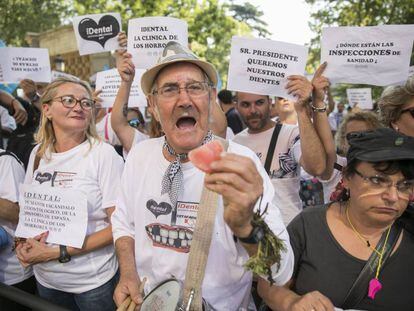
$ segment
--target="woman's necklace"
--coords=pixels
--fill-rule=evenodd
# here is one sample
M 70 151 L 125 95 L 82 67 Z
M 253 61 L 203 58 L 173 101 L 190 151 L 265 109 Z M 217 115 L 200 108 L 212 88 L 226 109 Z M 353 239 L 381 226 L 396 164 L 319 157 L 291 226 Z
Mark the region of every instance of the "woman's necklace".
M 382 289 L 382 285 L 378 278 L 379 278 L 379 274 L 381 269 L 383 257 L 389 236 L 391 227 L 391 224 L 388 228 L 386 236 L 381 252 L 371 246 L 368 239 L 364 238 L 355 228 L 350 220 L 348 211 L 348 207 L 346 207 L 346 213 L 347 219 L 352 229 L 357 236 L 359 238 L 365 243 L 366 241 L 367 246 L 371 248 L 379 257 L 378 263 L 376 271 L 375 278 L 371 279 L 369 283 L 368 292 L 368 297 L 373 300 L 375 297 L 376 293 Z
M 348 222 L 350 225 L 355 235 L 365 244 L 375 252 L 379 255 L 381 254 L 370 244 L 369 240 L 360 234 L 356 229 L 352 223 L 349 216 L 348 207 L 346 207 L 346 215 Z

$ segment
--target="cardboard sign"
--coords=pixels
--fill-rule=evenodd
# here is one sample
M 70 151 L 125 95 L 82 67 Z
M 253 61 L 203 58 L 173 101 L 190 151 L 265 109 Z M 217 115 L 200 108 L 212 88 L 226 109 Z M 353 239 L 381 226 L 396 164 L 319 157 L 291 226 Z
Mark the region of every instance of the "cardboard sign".
M 372 93 L 372 89 L 370 88 L 360 88 L 354 89 L 350 88 L 346 90 L 347 94 L 348 102 L 351 108 L 356 106 L 362 109 L 367 109 L 372 110 L 373 108 Z
M 77 79 L 79 80 L 79 78 L 73 75 L 66 73 L 58 71 L 52 70 L 51 73 L 51 80 L 53 81 L 57 79 L 57 78 L 64 77 L 68 78 Z
M 51 80 L 51 70 L 48 50 L 41 48 L 26 48 L 4 47 L 0 49 L 0 54 L 1 82 L 6 83 L 17 83 L 24 79 L 30 79 L 36 82 L 45 82 L 49 83 Z
M 21 184 L 20 189 L 19 204 L 20 208 L 19 217 L 19 222 L 15 233 L 16 237 L 31 238 L 44 232 L 49 231 L 47 242 L 57 244 L 69 246 L 77 248 L 82 248 L 86 233 L 88 218 L 87 201 L 87 197 L 85 193 L 71 189 L 27 184 Z
M 164 48 L 169 41 L 174 41 L 178 42 L 184 46 L 188 46 L 188 26 L 186 22 L 179 19 L 168 17 L 143 17 L 145 18 L 130 19 L 128 27 L 128 52 L 132 54 L 132 59 L 136 67 L 146 69 L 152 66 L 156 63 Z
M 103 100 L 102 107 L 109 108 L 113 106 L 119 87 L 121 83 L 121 78 L 116 68 L 106 71 L 98 72 L 96 82 L 96 90 L 102 90 L 99 97 Z M 128 103 L 128 107 L 143 107 L 147 106 L 146 97 L 141 89 L 140 84 L 141 77 L 145 70 L 135 69 L 135 76 L 133 81 L 129 98 Z
M 73 18 L 73 26 L 78 45 L 79 53 L 81 55 L 85 55 L 118 49 L 120 48 L 118 42 L 117 37 L 122 28 L 120 13 L 106 13 L 104 14 L 98 14 L 79 16 Z
M 295 97 L 288 95 L 285 87 L 287 83 L 287 77 L 291 75 L 304 75 L 308 51 L 306 47 L 294 44 L 287 43 L 262 39 L 256 39 L 237 37 L 233 37 L 232 40 L 228 79 L 228 90 L 245 92 L 263 95 L 270 95 L 287 98 L 293 100 Z
M 331 83 L 344 83 L 367 84 L 382 86 L 394 84 L 407 79 L 408 75 L 410 59 L 413 45 L 414 33 L 414 25 L 386 25 L 382 26 L 360 27 L 331 27 L 322 29 L 321 52 L 321 62 L 327 61 L 328 65 L 324 73 L 325 76 L 329 78 Z

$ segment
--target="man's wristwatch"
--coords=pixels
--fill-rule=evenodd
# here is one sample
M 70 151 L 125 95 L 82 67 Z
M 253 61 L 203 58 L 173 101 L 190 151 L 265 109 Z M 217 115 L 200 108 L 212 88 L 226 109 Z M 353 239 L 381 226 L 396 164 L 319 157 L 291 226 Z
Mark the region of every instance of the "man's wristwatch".
M 71 260 L 71 256 L 69 254 L 67 250 L 67 247 L 63 245 L 60 245 L 60 255 L 58 259 L 59 262 L 62 263 L 66 263 L 70 261 Z
M 264 231 L 262 227 L 260 226 L 254 226 L 253 224 L 253 228 L 249 236 L 243 238 L 239 237 L 236 238 L 243 243 L 250 244 L 256 244 L 260 242 L 264 237 Z

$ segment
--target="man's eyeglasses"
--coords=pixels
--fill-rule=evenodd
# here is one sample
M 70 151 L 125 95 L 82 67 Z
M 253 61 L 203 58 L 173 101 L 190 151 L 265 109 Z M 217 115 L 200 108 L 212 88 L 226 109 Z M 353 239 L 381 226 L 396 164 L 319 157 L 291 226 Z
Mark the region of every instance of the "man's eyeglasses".
M 406 112 L 409 112 L 414 119 L 414 107 L 410 107 L 412 108 L 408 108 L 401 111 L 401 115 L 402 114 Z
M 385 190 L 393 186 L 395 186 L 400 197 L 403 198 L 410 198 L 414 191 L 414 180 L 404 180 L 394 183 L 390 178 L 383 176 L 378 175 L 370 176 L 366 176 L 356 170 L 354 170 L 356 174 L 362 178 L 365 182 L 369 183 L 372 188 L 378 189 Z
M 75 96 L 69 95 L 64 95 L 66 96 L 62 96 L 54 98 L 51 100 L 56 100 L 62 103 L 63 106 L 67 108 L 71 108 L 75 107 L 78 102 L 83 110 L 90 110 L 94 107 L 95 103 L 93 99 L 84 98 L 79 100 L 74 97 Z
M 166 99 L 174 99 L 178 98 L 181 90 L 184 89 L 190 97 L 196 97 L 201 96 L 207 94 L 211 85 L 207 82 L 192 82 L 185 85 L 185 87 L 181 87 L 177 84 L 170 84 L 159 88 L 153 91 L 154 96 L 156 93 L 160 97 Z

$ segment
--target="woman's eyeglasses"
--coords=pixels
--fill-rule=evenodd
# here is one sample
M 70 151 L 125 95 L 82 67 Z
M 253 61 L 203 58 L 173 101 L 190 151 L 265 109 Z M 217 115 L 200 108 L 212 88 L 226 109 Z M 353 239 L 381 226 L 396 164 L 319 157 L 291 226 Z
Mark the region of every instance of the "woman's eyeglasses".
M 67 108 L 71 108 L 75 107 L 78 102 L 83 110 L 90 110 L 94 107 L 95 103 L 93 99 L 84 98 L 79 100 L 74 97 L 75 96 L 69 95 L 64 95 L 66 96 L 62 96 L 54 98 L 51 100 L 56 100 L 62 103 L 63 106 Z
M 399 181 L 395 183 L 389 178 L 385 176 L 376 175 L 372 176 L 366 176 L 356 170 L 353 171 L 359 176 L 373 188 L 385 190 L 393 186 L 395 186 L 400 197 L 403 198 L 410 198 L 414 191 L 414 180 L 405 180 Z

